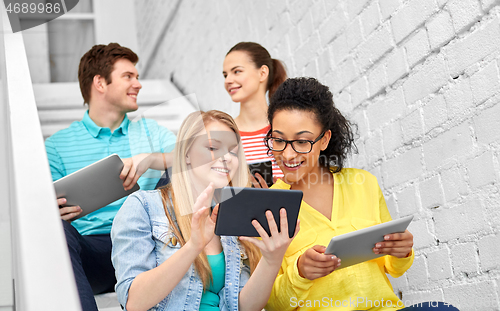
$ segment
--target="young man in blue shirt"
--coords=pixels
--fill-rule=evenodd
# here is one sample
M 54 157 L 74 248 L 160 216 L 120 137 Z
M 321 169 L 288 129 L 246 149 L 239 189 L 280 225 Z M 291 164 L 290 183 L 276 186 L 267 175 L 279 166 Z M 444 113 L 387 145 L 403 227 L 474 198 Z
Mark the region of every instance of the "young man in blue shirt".
M 54 181 L 114 153 L 118 154 L 125 164 L 120 176 L 123 180 L 124 188 L 128 190 L 137 182 L 143 190 L 153 189 L 167 166 L 171 161 L 170 155 L 175 143 L 175 135 L 167 129 L 160 126 L 153 120 L 143 119 L 137 122 L 130 122 L 126 113 L 138 110 L 137 97 L 142 86 L 139 81 L 139 75 L 135 65 L 138 61 L 137 55 L 131 50 L 116 43 L 107 45 L 95 45 L 81 58 L 78 73 L 81 92 L 88 109 L 82 120 L 71 124 L 68 128 L 59 131 L 47 139 L 45 143 L 52 176 Z M 115 214 L 124 202 L 123 198 L 79 219 L 70 221 L 82 212 L 80 206 L 71 206 L 60 208 L 61 215 L 83 311 L 98 310 L 93 295 L 112 291 L 116 281 L 113 267 L 111 263 L 111 249 L 110 230 Z M 66 199 L 60 198 L 57 205 L 65 205 Z

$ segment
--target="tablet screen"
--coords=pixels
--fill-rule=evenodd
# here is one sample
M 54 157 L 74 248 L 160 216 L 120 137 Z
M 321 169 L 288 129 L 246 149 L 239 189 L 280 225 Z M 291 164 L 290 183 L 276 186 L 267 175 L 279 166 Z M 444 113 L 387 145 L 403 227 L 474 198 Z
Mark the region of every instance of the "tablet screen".
M 287 213 L 289 237 L 292 237 L 294 233 L 302 198 L 302 191 L 294 190 L 268 189 L 251 188 L 225 187 L 220 189 L 216 189 L 215 200 L 219 205 L 219 210 L 216 223 L 215 234 L 219 235 L 236 236 L 242 236 L 259 237 L 258 233 L 251 223 L 253 219 L 257 220 L 270 236 L 269 227 L 265 213 L 268 209 L 272 212 L 279 229 L 279 212 L 281 208 L 285 208 Z

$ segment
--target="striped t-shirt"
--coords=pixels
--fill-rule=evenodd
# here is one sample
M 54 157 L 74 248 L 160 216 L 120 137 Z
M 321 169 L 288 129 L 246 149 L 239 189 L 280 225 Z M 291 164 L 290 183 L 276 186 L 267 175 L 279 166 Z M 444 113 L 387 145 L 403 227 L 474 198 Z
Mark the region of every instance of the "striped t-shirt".
M 240 134 L 245 155 L 247 163 L 250 164 L 265 162 L 271 160 L 273 164 L 272 165 L 273 177 L 277 177 L 280 178 L 284 176 L 281 170 L 277 165 L 273 155 L 267 155 L 268 149 L 264 142 L 267 133 L 270 129 L 269 125 L 257 131 L 248 132 L 240 131 Z

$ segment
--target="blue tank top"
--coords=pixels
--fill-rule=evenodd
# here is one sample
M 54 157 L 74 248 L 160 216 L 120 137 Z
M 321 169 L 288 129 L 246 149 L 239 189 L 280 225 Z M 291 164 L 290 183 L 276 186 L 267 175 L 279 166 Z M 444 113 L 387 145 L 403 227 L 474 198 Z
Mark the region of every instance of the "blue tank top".
M 218 294 L 224 286 L 225 280 L 225 260 L 224 251 L 219 254 L 215 255 L 207 255 L 207 258 L 212 271 L 213 280 L 208 288 L 202 295 L 199 311 L 219 311 L 219 298 Z

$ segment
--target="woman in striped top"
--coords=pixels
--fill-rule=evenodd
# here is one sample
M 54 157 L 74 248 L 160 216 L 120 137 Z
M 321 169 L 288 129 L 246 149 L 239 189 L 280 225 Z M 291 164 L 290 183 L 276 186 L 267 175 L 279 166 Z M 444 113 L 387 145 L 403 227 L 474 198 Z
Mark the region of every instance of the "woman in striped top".
M 268 97 L 271 98 L 277 88 L 287 77 L 285 68 L 282 62 L 272 58 L 267 50 L 258 43 L 250 42 L 240 42 L 230 49 L 225 58 L 223 65 L 224 85 L 232 100 L 240 103 L 240 114 L 234 119 L 239 129 L 246 158 L 248 164 L 272 161 L 273 180 L 283 176 L 272 155 L 267 154 L 268 150 L 264 143 L 264 139 L 270 128 L 267 118 L 267 112 L 268 106 L 265 93 L 269 91 Z M 265 181 L 260 175 L 256 175 L 258 182 L 254 179 L 254 186 L 267 188 Z

